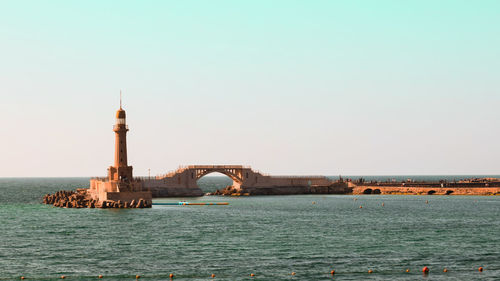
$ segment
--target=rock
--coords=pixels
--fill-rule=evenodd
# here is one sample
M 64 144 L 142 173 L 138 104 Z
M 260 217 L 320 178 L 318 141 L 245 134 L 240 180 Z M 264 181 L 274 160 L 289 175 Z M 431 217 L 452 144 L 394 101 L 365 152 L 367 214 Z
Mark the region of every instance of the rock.
M 140 198 L 142 199 L 139 199 L 139 201 L 137 205 L 137 208 L 144 208 L 144 199 Z

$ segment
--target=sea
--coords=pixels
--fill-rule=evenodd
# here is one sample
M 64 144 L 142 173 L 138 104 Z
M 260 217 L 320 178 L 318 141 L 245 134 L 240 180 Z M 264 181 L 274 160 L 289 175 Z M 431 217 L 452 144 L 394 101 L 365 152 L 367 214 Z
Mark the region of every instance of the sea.
M 89 178 L 0 178 L 0 280 L 20 280 L 22 275 L 27 280 L 60 280 L 64 274 L 66 280 L 98 280 L 100 274 L 103 280 L 143 280 L 170 280 L 170 274 L 177 280 L 456 280 L 500 280 L 500 196 L 334 195 L 307 195 L 239 197 L 207 196 L 196 198 L 175 198 L 155 199 L 154 202 L 229 202 L 228 206 L 154 206 L 150 209 L 64 209 L 41 204 L 42 195 L 56 191 L 88 187 Z M 368 180 L 408 179 L 425 180 L 485 177 L 472 175 L 468 176 L 343 176 L 354 179 L 362 177 Z M 207 193 L 226 186 L 232 181 L 225 177 L 207 177 L 199 180 L 198 184 Z M 429 274 L 422 274 L 422 267 L 429 267 Z

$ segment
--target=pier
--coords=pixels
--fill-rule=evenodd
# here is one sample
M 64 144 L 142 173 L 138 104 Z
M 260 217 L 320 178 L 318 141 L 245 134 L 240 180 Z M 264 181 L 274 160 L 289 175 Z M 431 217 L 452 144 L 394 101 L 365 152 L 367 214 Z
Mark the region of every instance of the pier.
M 440 181 L 435 182 L 427 181 L 415 182 L 410 180 L 401 182 L 366 182 L 360 181 L 349 184 L 352 194 L 383 194 L 387 195 L 394 194 L 423 195 L 500 195 L 500 180 L 493 178 L 485 178 L 483 179 L 477 179 L 463 180 L 454 182 Z
M 347 185 L 336 180 L 332 180 L 324 176 L 273 176 L 261 173 L 248 166 L 238 165 L 192 165 L 188 166 L 180 167 L 175 171 L 152 178 L 135 178 L 141 181 L 145 188 L 151 191 L 153 197 L 169 197 L 200 196 L 204 194 L 197 184 L 198 179 L 211 173 L 220 173 L 226 175 L 233 181 L 232 185 L 222 190 L 216 191 L 213 195 L 276 195 L 299 194 L 332 193 L 348 193 Z

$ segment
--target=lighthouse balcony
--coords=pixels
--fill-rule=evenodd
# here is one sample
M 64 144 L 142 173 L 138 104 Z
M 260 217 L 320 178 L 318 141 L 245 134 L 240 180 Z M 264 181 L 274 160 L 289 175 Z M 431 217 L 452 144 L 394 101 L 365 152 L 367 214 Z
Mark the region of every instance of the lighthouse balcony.
M 128 131 L 129 130 L 128 125 L 118 124 L 117 125 L 113 125 L 113 130 L 117 131 L 116 130 L 124 129 Z

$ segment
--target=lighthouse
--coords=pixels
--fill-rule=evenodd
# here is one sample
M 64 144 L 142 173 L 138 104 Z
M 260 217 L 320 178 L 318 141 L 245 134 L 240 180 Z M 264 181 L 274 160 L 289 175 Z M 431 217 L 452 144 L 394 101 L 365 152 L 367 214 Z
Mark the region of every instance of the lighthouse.
M 114 207 L 112 208 L 151 207 L 152 201 L 152 195 L 150 190 L 144 187 L 144 181 L 139 178 L 134 179 L 132 173 L 133 167 L 128 165 L 127 152 L 127 143 L 126 139 L 128 128 L 126 121 L 126 113 L 122 106 L 121 91 L 120 94 L 120 106 L 116 113 L 116 118 L 113 130 L 115 138 L 114 165 L 109 167 L 107 177 L 99 177 L 90 179 L 90 187 L 85 194 L 95 202 L 95 206 L 105 208 Z
M 132 166 L 128 166 L 127 157 L 127 148 L 126 135 L 129 129 L 126 123 L 126 112 L 122 109 L 121 92 L 120 95 L 120 107 L 116 113 L 116 121 L 113 127 L 113 131 L 115 132 L 115 149 L 114 166 L 109 167 L 109 173 L 108 171 L 109 180 L 128 182 L 132 180 Z

